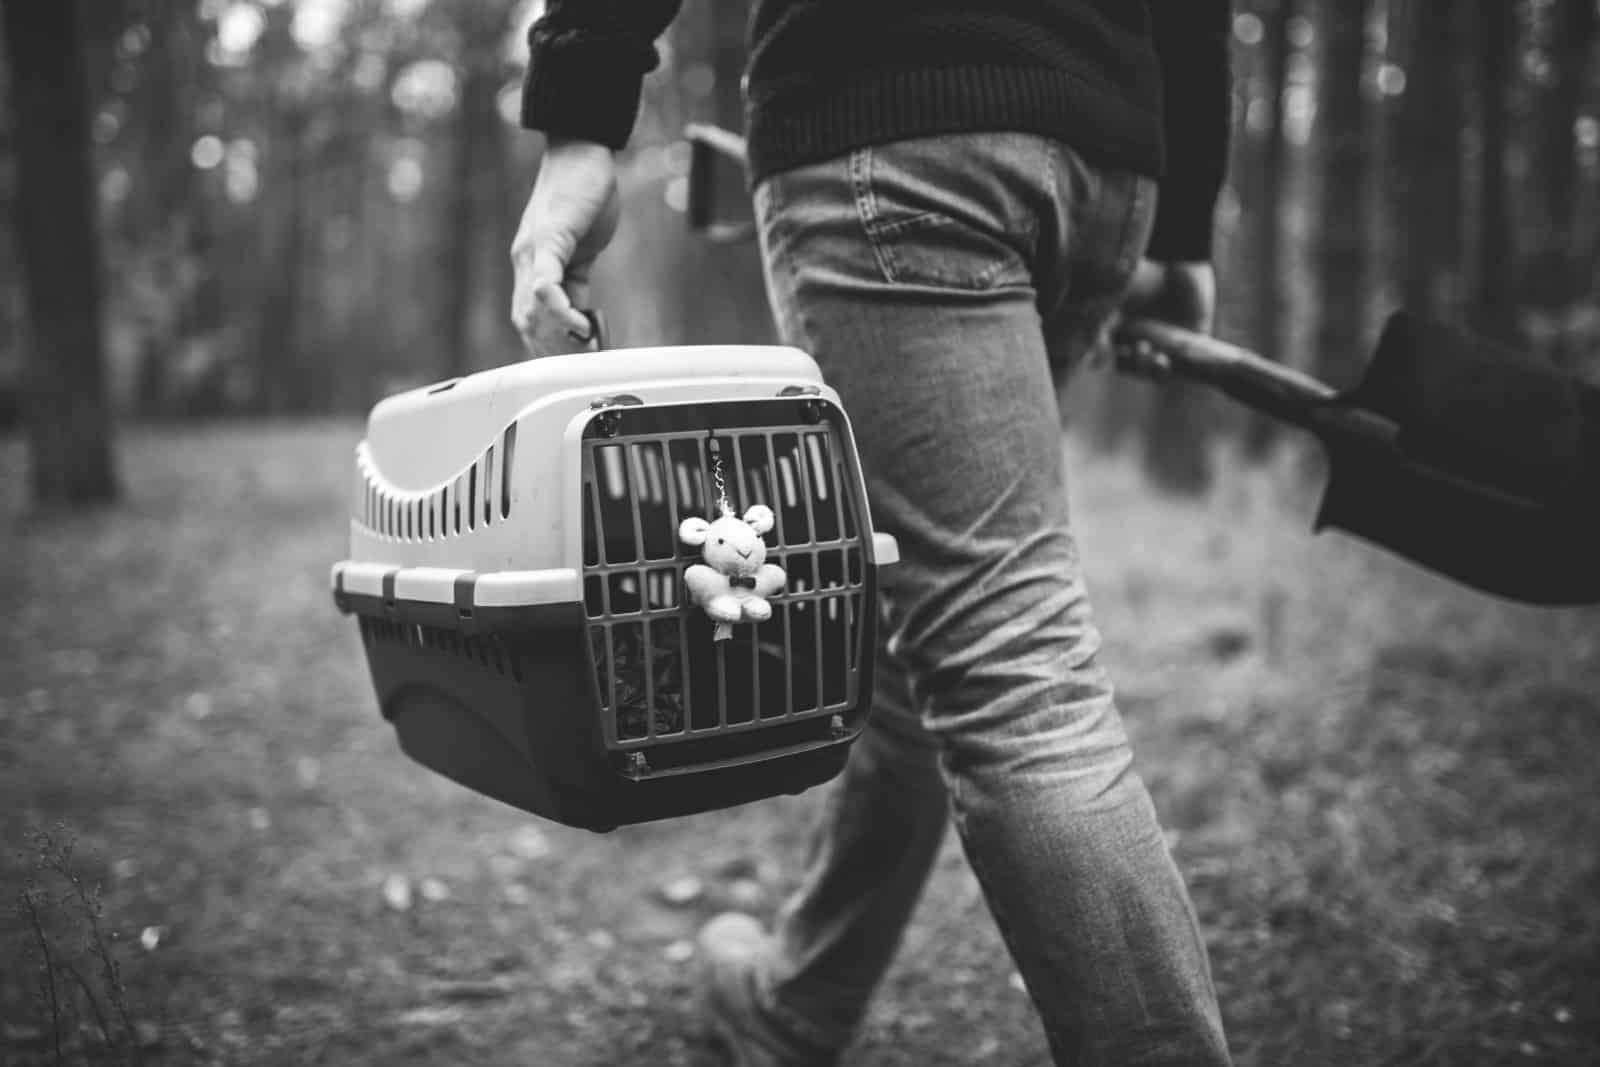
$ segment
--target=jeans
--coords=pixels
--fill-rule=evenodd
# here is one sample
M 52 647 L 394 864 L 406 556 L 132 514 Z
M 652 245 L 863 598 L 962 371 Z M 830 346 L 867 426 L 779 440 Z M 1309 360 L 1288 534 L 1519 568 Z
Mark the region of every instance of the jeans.
M 827 802 L 801 887 L 779 912 L 772 956 L 756 979 L 759 1009 L 806 1045 L 839 1050 L 848 1042 L 899 944 L 951 821 L 1040 1016 L 1058 1064 L 1226 1063 L 1228 1059 L 1203 939 L 1113 702 L 1069 524 L 1055 379 L 1091 348 L 1123 294 L 1152 224 L 1156 185 L 1147 177 L 1092 167 L 1065 145 L 1033 135 L 999 132 L 917 139 L 874 146 L 767 178 L 754 194 L 770 297 L 785 341 L 812 353 L 851 414 L 875 527 L 897 536 L 902 558 L 888 603 L 871 720 Z

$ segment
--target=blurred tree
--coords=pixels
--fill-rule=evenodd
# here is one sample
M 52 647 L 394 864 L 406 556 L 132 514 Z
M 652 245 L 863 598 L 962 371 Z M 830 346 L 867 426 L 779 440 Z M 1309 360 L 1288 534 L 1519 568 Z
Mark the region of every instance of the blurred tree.
M 216 330 L 221 321 L 212 251 L 215 245 L 209 198 L 204 194 L 192 156 L 198 139 L 196 105 L 209 97 L 209 66 L 204 59 L 205 35 L 196 6 L 160 0 L 148 5 L 147 21 L 137 22 L 124 31 L 123 63 L 138 55 L 145 74 L 131 110 L 139 117 L 139 183 L 132 237 L 142 253 L 131 258 L 148 277 L 154 299 L 145 301 L 136 392 L 137 410 L 148 415 L 168 413 L 176 400 L 170 374 L 190 338 Z
M 1268 358 L 1287 362 L 1289 355 L 1285 317 L 1288 313 L 1285 274 L 1286 269 L 1284 216 L 1288 174 L 1285 108 L 1289 86 L 1290 24 L 1300 14 L 1301 0 L 1267 0 L 1262 13 L 1258 86 L 1247 103 L 1247 108 L 1261 108 L 1260 131 L 1261 144 L 1259 202 L 1256 206 L 1257 243 L 1252 281 L 1255 287 L 1257 332 L 1254 341 Z M 1245 422 L 1244 449 L 1249 456 L 1261 458 L 1270 451 L 1278 436 L 1278 423 L 1258 414 Z
M 1401 6 L 1391 18 L 1391 38 L 1406 78 L 1394 122 L 1390 124 L 1391 215 L 1398 230 L 1396 277 L 1403 304 L 1414 312 L 1438 319 L 1455 314 L 1459 307 L 1458 280 L 1464 212 L 1461 131 L 1464 119 L 1459 68 L 1465 33 L 1460 7 L 1450 3 L 1431 2 Z
M 1591 83 L 1593 54 L 1600 25 L 1595 0 L 1550 0 L 1539 9 L 1543 12 L 1543 54 L 1537 68 L 1543 73 L 1536 161 L 1542 176 L 1535 202 L 1539 207 L 1532 260 L 1524 282 L 1523 299 L 1543 306 L 1560 308 L 1583 296 L 1591 280 L 1582 277 L 1579 261 L 1582 254 L 1577 129 L 1580 121 L 1585 87 Z
M 712 247 L 698 240 L 685 242 L 679 238 L 670 242 L 671 254 L 678 264 L 668 267 L 659 280 L 679 310 L 682 338 L 703 342 L 756 343 L 774 336 L 758 252 L 754 245 Z M 744 0 L 686 0 L 671 39 L 683 120 L 711 122 L 736 131 L 743 128 L 742 74 L 745 60 Z M 749 191 L 742 175 L 725 171 L 717 185 L 717 218 L 748 218 L 751 214 Z M 675 172 L 665 191 L 672 209 L 662 221 L 680 235 L 683 231 L 683 202 L 676 195 L 686 189 L 683 177 Z M 684 155 L 668 155 L 668 163 L 676 172 Z M 675 142 L 681 129 L 666 131 Z
M 1315 136 L 1320 169 L 1314 210 L 1318 324 L 1312 367 L 1317 376 L 1336 383 L 1351 381 L 1362 362 L 1370 277 L 1369 254 L 1374 205 L 1370 148 L 1373 117 L 1364 88 L 1366 33 L 1372 0 L 1351 0 L 1320 5 L 1317 27 L 1322 46 L 1318 79 Z
M 29 346 L 21 407 L 31 449 L 31 496 L 43 507 L 80 507 L 112 500 L 118 495 L 101 334 L 101 282 L 87 92 L 77 0 L 3 0 L 4 39 L 11 72 L 19 175 L 16 206 L 29 321 Z
M 510 0 L 458 0 L 447 8 L 458 45 L 456 64 L 460 84 L 454 120 L 445 257 L 447 294 L 443 307 L 446 329 L 444 376 L 453 378 L 472 369 L 475 310 L 487 280 L 479 252 L 486 223 L 498 221 L 498 214 L 489 210 L 488 195 L 502 187 L 500 176 L 506 165 L 497 100 L 502 83 L 502 49 L 511 11 Z
M 1472 34 L 1475 71 L 1476 124 L 1480 134 L 1477 148 L 1478 232 L 1472 323 L 1480 332 L 1504 340 L 1514 340 L 1516 333 L 1514 297 L 1515 243 L 1510 207 L 1508 95 L 1518 49 L 1518 24 L 1515 5 L 1504 0 L 1476 0 Z

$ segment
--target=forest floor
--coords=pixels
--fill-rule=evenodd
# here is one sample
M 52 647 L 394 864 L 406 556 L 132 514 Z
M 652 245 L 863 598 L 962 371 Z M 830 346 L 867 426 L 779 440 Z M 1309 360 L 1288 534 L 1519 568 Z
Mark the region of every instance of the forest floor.
M 528 817 L 428 773 L 402 756 L 375 709 L 354 625 L 335 611 L 326 590 L 329 563 L 342 556 L 354 422 L 130 429 L 121 440 L 128 503 L 113 511 L 72 519 L 24 518 L 12 498 L 0 520 L 0 1065 L 58 1063 L 50 1006 L 36 997 L 42 943 L 62 991 L 62 1063 L 86 1059 L 101 1042 L 81 989 L 92 991 L 125 1062 L 259 1064 L 711 1065 L 715 1061 L 693 1018 L 692 931 L 730 902 L 768 916 L 794 880 L 821 792 L 597 836 Z M 1600 1063 L 1600 612 L 1529 610 L 1474 595 L 1335 535 L 1309 537 L 1310 494 L 1277 492 L 1291 469 L 1230 476 L 1203 502 L 1156 498 L 1123 460 L 1091 460 L 1074 449 L 1074 511 L 1122 708 L 1206 932 L 1231 1042 L 1240 1065 Z M 1046 1064 L 1043 1037 L 956 846 L 952 841 L 850 1065 Z M 0 442 L 0 491 L 19 495 L 21 446 Z M 126 996 L 111 996 L 103 959 L 116 960 Z

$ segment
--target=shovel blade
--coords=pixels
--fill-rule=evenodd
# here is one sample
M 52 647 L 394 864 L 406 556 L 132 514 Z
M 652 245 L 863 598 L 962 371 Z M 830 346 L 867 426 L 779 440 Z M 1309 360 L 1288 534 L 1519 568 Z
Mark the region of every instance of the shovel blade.
M 1399 313 L 1391 318 L 1363 380 L 1327 411 L 1319 434 L 1330 451 L 1331 474 L 1316 528 L 1337 527 L 1482 591 L 1536 604 L 1568 605 L 1600 603 L 1600 390 L 1560 373 L 1556 368 L 1474 335 Z M 1374 423 L 1393 428 L 1378 436 L 1366 431 Z
M 1440 478 L 1437 472 L 1369 456 L 1339 455 L 1332 455 L 1332 470 L 1315 529 L 1337 528 L 1396 553 L 1445 576 L 1491 594 L 1537 605 L 1566 606 L 1600 603 L 1600 526 L 1573 513 L 1487 493 Z

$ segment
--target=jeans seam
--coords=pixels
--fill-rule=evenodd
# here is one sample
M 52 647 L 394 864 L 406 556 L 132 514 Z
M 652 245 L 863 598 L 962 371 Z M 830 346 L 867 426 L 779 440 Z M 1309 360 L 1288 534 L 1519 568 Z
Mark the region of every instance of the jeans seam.
M 893 283 L 897 275 L 891 255 L 879 237 L 875 224 L 876 205 L 872 190 L 871 177 L 873 154 L 870 145 L 852 151 L 849 161 L 849 174 L 858 221 L 882 277 Z
M 1117 262 L 1119 273 L 1124 276 L 1124 281 L 1131 278 L 1143 249 L 1137 250 L 1132 248 L 1130 237 L 1136 222 L 1142 215 L 1148 193 L 1146 180 L 1135 177 L 1127 211 L 1124 218 L 1118 242 L 1120 251 Z

